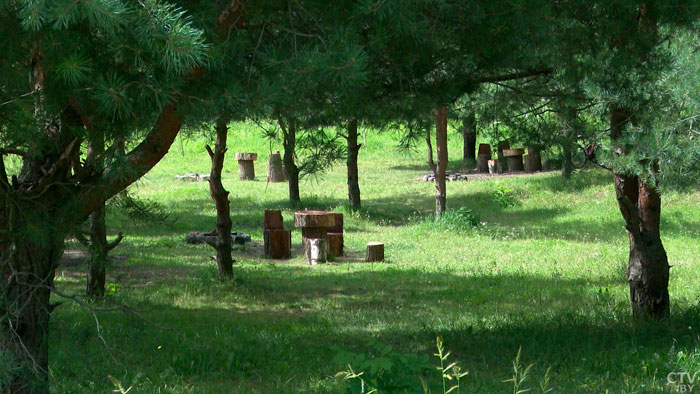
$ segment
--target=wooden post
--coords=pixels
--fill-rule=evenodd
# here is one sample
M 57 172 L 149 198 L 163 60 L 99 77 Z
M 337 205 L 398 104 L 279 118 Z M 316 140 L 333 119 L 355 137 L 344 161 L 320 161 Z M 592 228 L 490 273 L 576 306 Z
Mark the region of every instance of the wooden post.
M 384 260 L 384 244 L 380 242 L 368 242 L 366 250 L 366 262 L 378 262 Z
M 283 166 L 281 156 L 279 151 L 274 151 L 269 157 L 267 169 L 267 181 L 274 183 L 281 182 L 285 182 L 286 180 L 285 172 L 283 170 Z
M 257 153 L 236 153 L 236 160 L 238 160 L 239 180 L 255 180 L 254 161 L 257 160 Z
M 542 171 L 542 163 L 539 148 L 530 146 L 532 147 L 527 147 L 528 153 L 525 157 L 525 170 L 528 172 L 535 172 Z
M 307 262 L 311 265 L 315 265 L 321 263 L 325 263 L 327 260 L 327 252 L 328 244 L 326 239 L 320 238 L 309 238 L 304 240 L 303 240 L 305 252 L 304 254 L 307 258 Z
M 335 257 L 339 257 L 344 255 L 344 242 L 343 233 L 331 232 L 327 232 L 328 246 L 328 252 Z
M 524 171 L 523 160 L 523 153 L 524 153 L 523 149 L 504 149 L 503 154 L 508 161 L 508 168 L 512 171 Z
M 264 252 L 267 257 L 275 259 L 286 259 L 291 257 L 291 230 L 279 229 L 266 229 L 264 232 Z

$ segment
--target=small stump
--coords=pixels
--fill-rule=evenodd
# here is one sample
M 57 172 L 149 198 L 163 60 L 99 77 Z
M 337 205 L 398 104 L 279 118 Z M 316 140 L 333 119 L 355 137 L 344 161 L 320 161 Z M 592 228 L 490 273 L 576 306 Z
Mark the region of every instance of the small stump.
M 287 180 L 283 166 L 281 156 L 279 151 L 274 151 L 269 157 L 267 169 L 267 181 L 273 183 L 284 182 Z
M 512 171 L 524 171 L 523 160 L 523 153 L 524 153 L 523 149 L 504 149 L 503 154 L 506 158 L 508 162 L 508 168 Z
M 339 257 L 344 255 L 344 242 L 343 233 L 329 232 L 327 233 L 328 245 L 328 252 L 335 257 Z
M 324 211 L 299 211 L 295 212 L 294 221 L 295 227 L 300 227 L 302 230 L 302 254 L 307 255 L 308 239 L 325 239 L 327 247 L 327 230 L 335 225 L 335 217 L 332 212 Z
M 235 157 L 238 161 L 239 179 L 242 180 L 255 180 L 254 161 L 257 160 L 257 153 L 236 153 Z
M 314 265 L 327 262 L 327 258 L 328 244 L 326 239 L 320 238 L 308 238 L 303 240 L 303 244 L 305 251 L 304 255 L 306 256 L 307 261 L 310 265 Z
M 488 172 L 488 162 L 491 158 L 491 152 L 490 145 L 486 144 L 480 144 L 479 146 L 477 158 L 477 172 L 484 173 Z
M 539 148 L 533 147 L 527 147 L 528 153 L 525 157 L 525 171 L 530 172 L 535 172 L 542 171 L 542 162 Z
M 267 257 L 275 259 L 287 259 L 291 257 L 291 230 L 279 229 L 266 229 L 264 232 L 264 252 Z
M 380 242 L 368 242 L 366 250 L 366 262 L 379 262 L 384 260 L 384 244 Z

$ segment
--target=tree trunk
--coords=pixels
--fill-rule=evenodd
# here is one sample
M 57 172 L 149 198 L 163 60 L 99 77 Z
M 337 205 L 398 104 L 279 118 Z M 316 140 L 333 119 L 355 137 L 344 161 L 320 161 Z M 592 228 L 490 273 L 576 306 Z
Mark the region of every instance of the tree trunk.
M 562 144 L 562 176 L 566 179 L 570 179 L 571 175 L 573 171 L 572 156 L 572 149 L 573 145 L 571 141 L 567 138 Z
M 646 315 L 658 319 L 668 316 L 670 307 L 668 288 L 670 266 L 660 235 L 661 198 L 655 185 L 650 184 L 636 176 L 614 173 L 614 184 L 619 208 L 626 224 L 630 247 L 627 275 L 630 292 L 630 298 L 633 314 L 637 317 Z M 611 138 L 614 143 L 622 137 L 623 129 L 630 121 L 632 111 L 614 106 L 611 110 Z M 628 146 L 616 146 L 616 153 L 620 155 L 628 154 Z
M 358 157 L 359 150 L 362 145 L 358 144 L 357 119 L 352 119 L 349 123 L 347 133 L 347 179 L 348 189 L 349 205 L 352 210 L 357 210 L 361 208 L 361 200 L 359 184 Z
M 216 228 L 218 236 L 215 247 L 217 253 L 216 258 L 218 268 L 218 272 L 221 279 L 233 277 L 233 271 L 232 244 L 231 237 L 226 235 L 231 234 L 232 224 L 230 216 L 230 204 L 228 198 L 229 192 L 224 189 L 221 179 L 224 164 L 225 154 L 227 150 L 227 119 L 223 118 L 219 118 L 216 122 L 216 141 L 214 151 L 207 145 L 207 150 L 211 158 L 212 164 L 209 181 L 210 194 L 215 204 L 217 213 Z
M 57 262 L 63 252 L 63 236 L 43 230 L 40 235 L 35 233 L 34 239 L 20 236 L 6 244 L 1 256 L 2 266 L 0 291 L 2 291 L 3 309 L 0 318 L 0 349 L 22 368 L 4 390 L 9 393 L 49 393 L 48 374 L 48 349 L 50 312 L 53 308 L 49 303 L 50 294 Z M 48 223 L 37 219 L 32 225 L 42 227 Z M 23 229 L 28 228 L 28 222 Z
M 299 181 L 299 170 L 294 161 L 296 138 L 296 132 L 293 120 L 289 120 L 286 126 L 283 120 L 279 117 L 278 121 L 283 133 L 283 143 L 284 151 L 283 162 L 288 175 L 289 197 L 291 204 L 296 206 L 300 204 Z
M 103 202 L 97 209 L 90 214 L 90 239 L 88 249 L 89 253 L 86 290 L 86 296 L 93 298 L 99 298 L 104 296 L 105 291 L 106 271 L 106 267 L 108 263 L 108 254 L 106 234 L 105 213 L 105 203 Z M 102 156 L 104 152 L 104 139 L 103 134 L 94 130 L 88 130 L 89 136 L 89 141 L 86 161 L 99 171 L 103 171 L 104 163 Z
M 436 133 L 436 147 L 438 160 L 436 170 L 436 216 L 441 217 L 445 211 L 446 207 L 446 170 L 448 162 L 447 141 L 447 108 L 443 106 L 435 109 Z
M 426 142 L 428 153 L 428 158 L 427 162 L 430 169 L 433 175 L 437 178 L 437 167 L 433 157 L 433 149 L 431 139 L 431 132 L 430 130 L 426 130 Z
M 463 159 L 466 165 L 473 167 L 476 162 L 476 150 L 477 134 L 475 113 L 472 110 L 463 120 Z
M 272 183 L 285 182 L 286 178 L 283 168 L 282 159 L 278 150 L 269 155 L 267 170 L 267 181 Z

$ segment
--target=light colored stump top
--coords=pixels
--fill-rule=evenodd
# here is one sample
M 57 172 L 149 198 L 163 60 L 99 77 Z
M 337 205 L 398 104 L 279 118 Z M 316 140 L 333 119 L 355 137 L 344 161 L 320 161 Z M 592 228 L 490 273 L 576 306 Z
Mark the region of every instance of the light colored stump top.
M 299 211 L 294 213 L 294 223 L 295 227 L 323 227 L 327 228 L 335 225 L 335 217 L 332 212 L 326 211 Z
M 244 153 L 238 152 L 240 153 L 236 153 L 235 158 L 236 160 L 245 161 L 253 161 L 257 160 L 257 153 Z
M 522 156 L 524 154 L 524 150 L 522 149 L 503 149 L 503 155 L 506 157 Z
M 368 242 L 367 246 L 369 247 L 370 246 L 382 246 L 385 244 L 382 242 Z

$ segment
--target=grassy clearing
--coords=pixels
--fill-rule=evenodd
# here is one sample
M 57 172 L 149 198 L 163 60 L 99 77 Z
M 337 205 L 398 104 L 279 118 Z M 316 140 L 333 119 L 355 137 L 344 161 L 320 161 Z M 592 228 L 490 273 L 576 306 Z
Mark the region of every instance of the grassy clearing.
M 293 211 L 287 202 L 287 185 L 264 183 L 266 157 L 272 147 L 247 125 L 232 126 L 224 185 L 230 192 L 234 230 L 250 233 L 258 243 L 236 253 L 235 281 L 218 282 L 210 247 L 185 245 L 186 232 L 213 229 L 215 212 L 205 183 L 178 183 L 174 174 L 210 171 L 203 138 L 176 143 L 167 157 L 132 190 L 139 197 L 159 202 L 172 213 L 167 224 L 139 224 L 110 208 L 108 229 L 125 232 L 126 240 L 112 254 L 129 256 L 112 267 L 106 304 L 121 303 L 133 307 L 159 326 L 176 329 L 168 332 L 133 316 L 112 312 L 98 314 L 106 349 L 97 331 L 93 314 L 69 303 L 57 308 L 52 321 L 51 371 L 55 392 L 108 392 L 116 388 L 109 375 L 137 393 L 278 393 L 341 392 L 341 387 L 332 375 L 346 368 L 337 356 L 349 353 L 368 358 L 384 356 L 397 366 L 402 355 L 428 356 L 430 364 L 437 365 L 435 338 L 440 335 L 452 355 L 469 374 L 462 379 L 462 392 L 500 393 L 512 391 L 513 361 L 521 348 L 521 366 L 533 365 L 523 386 L 535 390 L 551 366 L 549 387 L 558 393 L 645 393 L 670 391 L 665 378 L 671 371 L 700 371 L 700 272 L 697 268 L 700 254 L 700 192 L 664 196 L 662 235 L 673 268 L 671 281 L 672 319 L 662 324 L 630 321 L 624 272 L 628 250 L 623 222 L 617 210 L 609 173 L 592 170 L 578 173 L 567 183 L 556 172 L 524 177 L 448 183 L 448 208 L 466 208 L 479 215 L 481 225 L 473 230 L 457 217 L 448 223 L 433 223 L 434 185 L 418 181 L 426 171 L 424 151 L 397 153 L 389 135 L 368 134 L 359 158 L 364 211 L 351 214 L 346 208 L 345 168 L 341 165 L 319 178 L 301 183 L 303 207 L 345 211 L 345 244 L 350 258 L 320 266 L 308 267 L 299 255 L 300 231 L 292 233 L 297 256 L 284 262 L 260 259 L 263 209 L 282 209 L 287 229 L 292 227 Z M 258 151 L 255 182 L 239 182 L 233 153 L 237 151 Z M 84 266 L 60 267 L 56 286 L 68 292 L 82 292 Z M 367 241 L 385 241 L 387 264 L 360 263 Z M 373 374 L 381 379 L 409 382 L 422 393 L 413 369 L 405 367 Z M 503 207 L 492 197 L 495 191 L 507 189 L 514 195 L 516 206 Z M 443 390 L 438 371 L 425 375 L 435 393 Z M 460 153 L 457 137 L 450 151 Z

